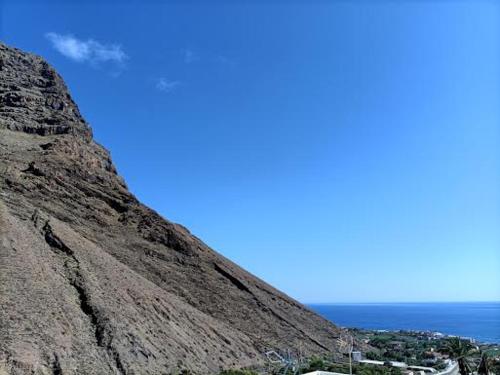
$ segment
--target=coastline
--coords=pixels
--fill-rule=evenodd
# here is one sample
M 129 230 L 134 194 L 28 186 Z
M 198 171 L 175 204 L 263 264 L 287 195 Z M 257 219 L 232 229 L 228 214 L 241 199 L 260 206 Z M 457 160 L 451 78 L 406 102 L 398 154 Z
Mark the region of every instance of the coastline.
M 439 334 L 443 337 L 460 337 L 473 340 L 476 344 L 500 344 L 500 302 L 486 302 L 426 302 L 350 303 L 322 303 L 308 304 L 307 306 L 327 319 L 342 327 L 375 331 L 427 333 L 429 335 Z

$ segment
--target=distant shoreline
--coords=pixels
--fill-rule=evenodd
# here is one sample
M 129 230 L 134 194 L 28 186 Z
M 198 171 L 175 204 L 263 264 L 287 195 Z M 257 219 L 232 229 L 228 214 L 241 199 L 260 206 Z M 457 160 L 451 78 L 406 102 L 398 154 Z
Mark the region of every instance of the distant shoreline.
M 416 302 L 392 303 L 329 303 L 307 304 L 308 307 L 339 326 L 365 330 L 378 331 L 383 330 L 389 332 L 419 332 L 431 334 L 439 333 L 446 337 L 457 336 L 474 340 L 476 343 L 500 345 L 500 302 L 485 302 L 428 302 L 420 303 Z
M 347 327 L 341 326 L 341 328 L 349 330 L 356 330 L 371 331 L 379 333 L 384 333 L 384 332 L 396 334 L 419 334 L 424 336 L 428 336 L 437 339 L 445 339 L 458 337 L 464 340 L 468 340 L 475 344 L 480 345 L 500 345 L 500 341 L 496 342 L 485 342 L 477 339 L 473 337 L 468 337 L 450 334 L 447 334 L 435 331 L 423 330 L 417 330 L 395 329 L 370 329 L 355 327 Z

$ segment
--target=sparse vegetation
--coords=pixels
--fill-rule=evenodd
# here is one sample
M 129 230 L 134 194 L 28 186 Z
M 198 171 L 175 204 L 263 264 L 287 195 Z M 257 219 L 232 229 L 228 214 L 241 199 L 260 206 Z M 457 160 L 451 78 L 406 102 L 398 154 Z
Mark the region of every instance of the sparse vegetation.
M 349 365 L 346 363 L 341 363 L 331 362 L 325 359 L 315 357 L 311 359 L 311 360 L 306 367 L 302 369 L 300 373 L 304 374 L 310 372 L 317 371 L 315 370 L 334 372 L 338 373 L 349 374 Z M 366 375 L 400 375 L 402 371 L 398 368 L 385 366 L 380 366 L 365 364 L 354 363 L 352 368 L 353 370 L 353 374 Z
M 249 370 L 241 369 L 232 369 L 228 370 L 224 370 L 218 375 L 257 375 L 257 373 L 253 371 Z

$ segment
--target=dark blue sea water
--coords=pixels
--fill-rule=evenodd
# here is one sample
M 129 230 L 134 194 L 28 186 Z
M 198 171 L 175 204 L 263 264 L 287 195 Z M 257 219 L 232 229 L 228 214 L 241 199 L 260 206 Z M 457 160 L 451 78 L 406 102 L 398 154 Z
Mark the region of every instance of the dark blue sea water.
M 370 329 L 399 330 L 411 330 L 434 331 L 446 334 L 473 338 L 479 341 L 485 342 L 500 343 L 500 302 L 484 302 L 482 303 L 397 303 L 369 304 L 314 304 L 308 305 L 311 309 L 340 326 Z

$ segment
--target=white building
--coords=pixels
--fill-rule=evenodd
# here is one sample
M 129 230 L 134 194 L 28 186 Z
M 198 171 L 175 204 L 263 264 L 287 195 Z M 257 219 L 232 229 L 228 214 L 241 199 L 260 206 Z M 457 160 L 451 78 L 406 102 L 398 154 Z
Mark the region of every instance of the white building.
M 352 354 L 352 360 L 356 362 L 358 362 L 362 360 L 362 353 L 359 351 L 353 351 Z

